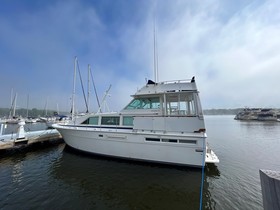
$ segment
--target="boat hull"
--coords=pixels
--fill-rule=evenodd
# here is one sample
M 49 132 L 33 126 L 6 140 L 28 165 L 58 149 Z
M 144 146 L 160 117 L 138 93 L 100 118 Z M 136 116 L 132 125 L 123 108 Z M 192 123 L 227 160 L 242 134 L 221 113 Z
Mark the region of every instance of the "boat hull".
M 132 130 L 122 131 L 111 129 L 112 130 L 87 128 L 71 127 L 59 125 L 53 126 L 61 133 L 67 145 L 75 149 L 86 152 L 95 154 L 141 161 L 145 161 L 152 162 L 175 165 L 180 165 L 196 167 L 202 167 L 205 163 L 204 154 L 206 135 L 200 134 L 194 134 L 189 136 L 183 135 L 179 137 L 182 140 L 189 143 L 178 143 L 157 141 L 147 141 L 147 139 L 179 139 L 177 135 L 158 133 L 145 133 L 133 132 Z

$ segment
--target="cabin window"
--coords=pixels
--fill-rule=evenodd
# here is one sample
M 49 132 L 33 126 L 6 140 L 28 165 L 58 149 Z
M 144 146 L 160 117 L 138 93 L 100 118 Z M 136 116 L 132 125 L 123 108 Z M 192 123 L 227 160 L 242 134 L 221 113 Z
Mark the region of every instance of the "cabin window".
M 103 116 L 101 120 L 101 124 L 104 125 L 119 125 L 120 119 L 120 117 L 112 116 Z
M 137 98 L 133 100 L 127 105 L 125 109 L 160 109 L 160 102 L 159 97 L 154 97 L 156 98 Z
M 89 124 L 89 119 L 87 119 L 80 124 Z
M 166 100 L 167 114 L 170 115 L 196 115 L 196 105 L 193 93 L 186 93 L 182 92 L 184 93 L 168 94 L 167 93 Z
M 132 126 L 133 124 L 133 117 L 129 116 L 123 116 L 123 125 L 128 126 Z
M 177 139 L 162 139 L 162 142 L 168 142 L 173 143 L 177 143 Z
M 179 140 L 179 143 L 184 143 L 191 144 L 195 144 L 198 142 L 194 140 Z
M 158 138 L 146 138 L 146 141 L 159 142 L 160 142 L 160 139 Z
M 88 118 L 83 122 L 80 124 L 87 124 L 94 125 L 98 125 L 98 116 L 94 117 L 90 117 Z
M 98 125 L 98 117 L 90 117 L 89 120 L 89 124 L 94 125 Z

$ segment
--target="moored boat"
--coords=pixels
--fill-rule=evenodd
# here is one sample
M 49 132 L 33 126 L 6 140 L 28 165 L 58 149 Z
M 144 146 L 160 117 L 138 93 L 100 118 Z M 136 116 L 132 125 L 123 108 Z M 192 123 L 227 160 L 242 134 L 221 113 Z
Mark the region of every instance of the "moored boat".
M 128 159 L 186 166 L 201 167 L 208 163 L 218 163 L 219 160 L 215 153 L 207 146 L 207 138 L 203 114 L 200 102 L 199 96 L 194 77 L 190 80 L 185 80 L 171 81 L 156 83 L 149 80 L 146 85 L 136 92 L 133 96 L 133 100 L 122 110 L 118 113 L 97 113 L 89 115 L 80 123 L 73 123 L 65 125 L 53 125 L 62 135 L 66 144 L 73 148 L 86 152 L 102 155 Z
M 70 122 L 70 118 L 68 116 L 62 115 L 56 115 L 52 117 L 44 117 L 46 118 L 42 117 L 40 118 L 42 121 L 43 122 L 46 124 L 47 128 L 52 128 L 52 125 L 55 124 L 66 124 Z
M 237 114 L 234 119 L 237 120 L 248 120 L 267 121 L 278 121 L 278 120 L 280 117 L 280 113 L 279 109 L 267 108 L 262 108 L 264 109 L 258 108 L 245 108 L 245 109 Z
M 0 118 L 0 124 L 5 124 L 6 123 L 7 119 L 3 118 Z

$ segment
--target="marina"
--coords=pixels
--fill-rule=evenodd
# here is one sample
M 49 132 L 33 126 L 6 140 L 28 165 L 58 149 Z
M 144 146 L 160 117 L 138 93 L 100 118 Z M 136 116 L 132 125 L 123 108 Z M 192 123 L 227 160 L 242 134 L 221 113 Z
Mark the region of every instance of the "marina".
M 12 132 L 8 134 L 4 134 L 6 125 L 4 124 L 0 124 L 0 151 L 3 150 L 10 150 L 25 147 L 27 147 L 34 144 L 52 141 L 62 142 L 62 138 L 59 132 L 55 129 L 33 130 L 35 131 L 25 131 L 25 121 L 21 121 L 17 124 L 13 124 L 13 131 L 9 131 Z
M 140 162 L 134 162 L 117 159 L 82 154 L 68 147 L 64 143 L 55 146 L 42 148 L 38 150 L 25 153 L 18 153 L 11 156 L 2 157 L 0 163 L 0 186 L 2 190 L 0 197 L 0 209 L 34 209 L 43 208 L 47 209 L 55 207 L 59 209 L 179 209 L 199 209 L 199 205 L 201 177 L 201 169 L 169 166 Z M 240 121 L 233 120 L 234 115 L 228 116 L 204 116 L 207 128 L 208 140 L 220 159 L 220 164 L 206 164 L 203 191 L 203 209 L 226 209 L 263 210 L 263 205 L 259 169 L 279 171 L 280 167 L 278 159 L 280 147 L 280 131 L 278 122 Z
M 0 117 L 0 210 L 65 209 L 142 210 L 280 210 L 280 108 L 279 89 L 280 1 L 161 1 L 155 0 L 135 1 L 45 1 L 39 2 L 17 0 L 1 2 L 0 13 L 1 32 L 0 37 L 1 70 Z

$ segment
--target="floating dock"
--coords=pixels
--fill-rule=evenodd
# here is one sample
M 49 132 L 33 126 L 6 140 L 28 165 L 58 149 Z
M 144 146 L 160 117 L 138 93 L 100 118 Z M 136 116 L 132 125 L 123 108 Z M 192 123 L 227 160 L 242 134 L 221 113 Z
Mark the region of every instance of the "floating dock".
M 0 150 L 5 150 L 14 149 L 25 146 L 29 146 L 29 145 L 42 142 L 53 141 L 58 141 L 62 140 L 62 136 L 60 134 L 56 129 L 52 129 L 36 131 L 25 132 L 24 128 L 25 122 L 21 121 L 23 122 L 19 122 L 18 126 L 17 131 L 16 133 L 2 135 L 4 128 L 5 124 L 0 124 Z

